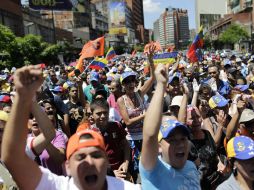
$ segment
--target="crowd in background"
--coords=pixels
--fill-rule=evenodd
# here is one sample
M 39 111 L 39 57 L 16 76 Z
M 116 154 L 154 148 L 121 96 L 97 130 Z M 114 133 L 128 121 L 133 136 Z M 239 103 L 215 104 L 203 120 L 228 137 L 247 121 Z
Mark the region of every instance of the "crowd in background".
M 200 62 L 190 63 L 184 54 L 179 52 L 173 64 L 154 64 L 153 57 L 155 53 L 155 47 L 151 45 L 147 55 L 121 55 L 108 62 L 107 67 L 97 70 L 88 69 L 89 61 L 84 61 L 85 71 L 81 73 L 74 66 L 60 65 L 41 67 L 41 65 L 1 70 L 0 81 L 1 90 L 0 101 L 0 157 L 2 161 L 0 167 L 0 188 L 41 189 L 145 189 L 202 189 L 237 190 L 254 189 L 254 56 L 247 54 L 239 56 L 220 54 L 213 57 L 208 52 Z M 74 75 L 68 75 L 73 71 Z

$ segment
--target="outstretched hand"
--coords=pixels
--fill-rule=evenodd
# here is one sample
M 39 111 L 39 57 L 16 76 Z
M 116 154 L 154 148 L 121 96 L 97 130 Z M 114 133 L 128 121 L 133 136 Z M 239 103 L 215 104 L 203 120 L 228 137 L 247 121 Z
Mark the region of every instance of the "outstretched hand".
M 29 65 L 31 66 L 26 66 L 21 68 L 17 70 L 16 71 L 14 75 L 14 83 L 17 94 L 21 96 L 22 97 L 26 97 L 27 99 L 31 99 L 35 96 L 36 92 L 39 88 L 43 82 L 43 78 L 42 71 L 40 65 Z
M 148 57 L 148 59 L 151 65 L 153 58 L 153 57 L 155 53 L 156 49 L 156 46 L 152 44 L 152 45 L 149 46 L 149 50 L 147 55 Z
M 160 64 L 156 67 L 155 74 L 155 75 L 157 82 L 157 83 L 161 83 L 165 85 L 166 83 L 167 85 L 168 77 L 168 72 L 165 66 L 166 65 Z

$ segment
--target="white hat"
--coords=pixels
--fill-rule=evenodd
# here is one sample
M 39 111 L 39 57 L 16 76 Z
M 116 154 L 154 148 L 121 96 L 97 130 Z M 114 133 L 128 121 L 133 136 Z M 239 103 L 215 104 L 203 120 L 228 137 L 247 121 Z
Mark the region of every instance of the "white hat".
M 236 62 L 242 62 L 241 58 L 237 57 L 239 58 L 236 58 Z
M 183 97 L 184 96 L 175 96 L 172 100 L 170 107 L 173 106 L 179 106 L 180 108 L 181 104 L 182 101 Z
M 246 122 L 250 121 L 254 119 L 254 111 L 250 109 L 244 109 L 240 117 L 239 122 L 239 123 Z

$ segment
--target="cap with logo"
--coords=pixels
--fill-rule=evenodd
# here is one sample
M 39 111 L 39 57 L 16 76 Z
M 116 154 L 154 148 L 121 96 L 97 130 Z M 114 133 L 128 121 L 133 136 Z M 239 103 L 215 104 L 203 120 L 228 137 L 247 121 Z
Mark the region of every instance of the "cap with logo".
M 67 146 L 66 155 L 67 159 L 69 159 L 73 153 L 74 153 L 80 149 L 82 148 L 91 147 L 98 147 L 105 151 L 105 146 L 103 138 L 99 133 L 92 130 L 82 130 L 84 131 L 80 131 L 71 136 L 68 142 Z M 93 138 L 86 139 L 82 139 L 81 137 L 86 134 L 92 135 L 90 136 Z
M 239 136 L 232 138 L 227 144 L 227 156 L 230 158 L 234 157 L 235 158 L 241 160 L 247 160 L 253 158 L 254 158 L 254 141 L 250 138 L 246 136 Z
M 187 126 L 186 126 L 182 123 L 176 120 L 170 119 L 163 121 L 160 127 L 160 129 L 158 137 L 158 141 L 160 141 L 165 138 L 166 138 L 177 128 L 179 128 L 183 130 L 184 134 L 186 134 L 186 136 L 189 136 L 190 132 Z
M 209 105 L 211 109 L 213 109 L 219 107 L 223 107 L 227 105 L 228 104 L 228 100 L 224 98 L 224 97 L 219 94 L 212 96 L 209 100 Z

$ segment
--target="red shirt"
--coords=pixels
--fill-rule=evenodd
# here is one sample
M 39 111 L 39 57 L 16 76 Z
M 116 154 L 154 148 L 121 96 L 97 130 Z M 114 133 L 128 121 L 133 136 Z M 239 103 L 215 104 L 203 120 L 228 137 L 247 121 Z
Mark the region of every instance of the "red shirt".
M 106 146 L 106 150 L 110 165 L 112 169 L 113 170 L 117 170 L 119 167 L 124 161 L 124 147 L 122 143 L 125 138 L 126 140 L 126 134 L 127 134 L 123 127 L 122 127 L 120 123 L 114 122 L 109 122 L 105 132 L 100 130 L 100 132 L 104 138 L 105 146 Z M 94 126 L 91 126 L 91 129 L 97 131 Z

